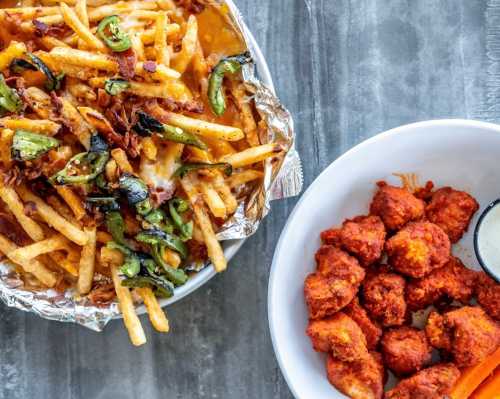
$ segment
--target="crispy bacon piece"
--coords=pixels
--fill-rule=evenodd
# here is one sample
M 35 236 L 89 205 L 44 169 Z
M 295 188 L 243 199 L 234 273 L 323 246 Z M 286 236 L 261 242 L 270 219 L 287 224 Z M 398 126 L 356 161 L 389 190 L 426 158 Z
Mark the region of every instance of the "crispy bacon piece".
M 132 79 L 135 74 L 135 67 L 137 62 L 137 58 L 135 53 L 132 48 L 127 50 L 123 52 L 114 53 L 114 56 L 117 62 L 118 62 L 120 75 L 125 79 Z
M 205 9 L 205 5 L 203 1 L 199 0 L 175 0 L 178 5 L 178 6 L 183 7 L 188 11 L 191 13 L 195 14 L 199 14 L 200 13 Z
M 88 295 L 89 300 L 96 305 L 104 305 L 110 303 L 116 297 L 116 293 L 114 287 L 112 283 L 104 283 L 99 285 L 97 285 Z
M 143 64 L 143 69 L 148 72 L 152 73 L 156 72 L 157 66 L 155 62 L 153 61 L 145 61 Z
M 23 246 L 28 245 L 31 241 L 26 233 L 13 217 L 6 213 L 0 211 L 0 234 L 5 236 L 19 246 Z
M 195 100 L 185 101 L 177 101 L 173 99 L 170 98 L 166 99 L 160 99 L 159 104 L 170 111 L 178 113 L 179 112 L 186 112 L 198 114 L 202 114 L 204 112 L 204 108 L 203 103 Z

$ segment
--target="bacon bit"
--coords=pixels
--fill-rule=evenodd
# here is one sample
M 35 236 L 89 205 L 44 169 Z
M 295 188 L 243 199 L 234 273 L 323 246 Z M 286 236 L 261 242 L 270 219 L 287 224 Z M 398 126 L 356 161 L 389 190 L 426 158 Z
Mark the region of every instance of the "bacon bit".
M 158 207 L 165 202 L 173 198 L 173 196 L 175 192 L 175 185 L 171 184 L 167 190 L 163 187 L 157 187 L 150 190 L 150 197 L 153 202 L 154 207 Z
M 143 69 L 148 72 L 152 73 L 156 72 L 157 68 L 157 64 L 153 61 L 145 61 L 143 64 Z
M 50 92 L 51 102 L 55 109 L 55 110 L 59 116 L 60 115 L 62 114 L 63 106 L 64 108 L 62 101 L 57 95 L 54 90 Z
M 112 98 L 104 89 L 99 88 L 97 91 L 97 103 L 100 107 L 105 108 L 109 106 Z
M 110 107 L 106 109 L 105 114 L 106 118 L 108 119 L 115 130 L 123 134 L 127 133 L 130 129 L 130 124 L 128 120 L 126 112 L 124 107 L 120 100 L 113 98 L 113 103 Z
M 201 243 L 193 239 L 187 241 L 186 244 L 189 250 L 189 260 L 196 263 L 201 263 L 205 262 L 208 258 L 208 254 L 206 246 L 204 243 Z
M 64 37 L 67 32 L 67 27 L 64 23 L 48 25 L 38 20 L 34 19 L 32 22 L 35 28 L 34 34 L 38 37 L 51 36 L 58 38 Z
M 116 296 L 116 292 L 112 283 L 105 283 L 95 287 L 88 295 L 90 302 L 96 305 L 103 305 L 108 304 L 113 301 Z
M 23 211 L 26 216 L 31 217 L 37 212 L 37 207 L 35 203 L 30 201 L 29 201 L 24 204 L 24 207 Z
M 176 0 L 176 2 L 180 7 L 184 7 L 189 12 L 194 14 L 198 14 L 202 12 L 205 8 L 205 4 L 200 0 Z
M 5 236 L 19 246 L 23 246 L 28 245 L 31 241 L 29 237 L 23 229 L 17 222 L 16 220 L 9 215 L 5 213 L 0 213 L 0 234 Z
M 187 101 L 177 101 L 170 98 L 168 99 L 160 99 L 159 104 L 170 111 L 177 113 L 182 112 L 186 112 L 198 114 L 202 114 L 204 112 L 204 108 L 203 103 L 195 100 Z
M 135 67 L 137 62 L 137 58 L 135 53 L 132 48 L 131 48 L 126 51 L 113 54 L 119 66 L 119 71 L 121 76 L 126 79 L 131 80 L 135 75 Z
M 60 274 L 58 277 L 58 279 L 54 287 L 54 288 L 57 292 L 62 294 L 66 292 L 72 285 L 64 276 L 65 275 Z
M 12 166 L 6 170 L 2 170 L 0 171 L 3 177 L 2 179 L 4 184 L 7 186 L 13 186 L 18 185 L 21 183 L 22 179 L 22 173 L 17 165 Z

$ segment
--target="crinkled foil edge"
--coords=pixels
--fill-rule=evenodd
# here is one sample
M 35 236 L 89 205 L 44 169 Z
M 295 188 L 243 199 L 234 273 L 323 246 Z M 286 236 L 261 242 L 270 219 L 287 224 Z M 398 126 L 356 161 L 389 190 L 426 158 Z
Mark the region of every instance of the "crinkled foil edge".
M 264 168 L 265 175 L 263 183 L 248 195 L 247 200 L 240 205 L 235 214 L 221 229 L 217 235 L 219 240 L 242 239 L 255 233 L 261 220 L 269 213 L 271 200 L 294 196 L 300 193 L 303 183 L 301 162 L 294 143 L 294 129 L 292 117 L 273 92 L 272 88 L 267 87 L 258 79 L 254 66 L 248 66 L 242 71 L 246 87 L 255 103 L 258 113 L 267 126 L 267 137 L 260 137 L 263 142 L 278 142 L 285 150 L 287 156 L 267 161 Z M 118 304 L 113 303 L 104 307 L 99 307 L 91 304 L 84 298 L 78 298 L 72 289 L 62 294 L 54 290 L 34 291 L 23 289 L 24 284 L 20 277 L 8 263 L 0 262 L 0 298 L 7 306 L 34 313 L 46 319 L 76 323 L 95 331 L 102 331 L 107 323 L 119 314 Z M 240 13 L 232 1 L 225 2 L 230 11 L 229 17 L 242 36 L 247 46 L 255 57 L 256 52 L 248 30 Z M 210 2 L 214 5 L 222 6 L 222 2 Z

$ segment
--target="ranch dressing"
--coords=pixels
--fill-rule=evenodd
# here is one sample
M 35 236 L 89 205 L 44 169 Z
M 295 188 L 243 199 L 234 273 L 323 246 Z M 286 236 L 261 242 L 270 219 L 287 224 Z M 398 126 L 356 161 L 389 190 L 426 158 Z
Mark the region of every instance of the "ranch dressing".
M 477 232 L 476 242 L 479 260 L 486 269 L 492 274 L 498 278 L 500 278 L 500 201 L 487 209 L 480 222 Z

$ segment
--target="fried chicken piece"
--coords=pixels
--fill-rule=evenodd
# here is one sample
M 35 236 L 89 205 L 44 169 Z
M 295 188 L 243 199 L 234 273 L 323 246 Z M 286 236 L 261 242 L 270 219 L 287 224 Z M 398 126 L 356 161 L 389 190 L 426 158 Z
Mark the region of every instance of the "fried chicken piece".
M 316 253 L 315 257 L 317 264 L 317 272 L 326 277 L 333 277 L 343 279 L 355 284 L 359 284 L 365 277 L 365 271 L 359 264 L 358 260 L 341 249 L 328 245 L 322 245 Z
M 388 230 L 394 231 L 402 228 L 408 222 L 420 219 L 424 216 L 424 202 L 413 195 L 406 189 L 389 185 L 385 182 L 376 183 L 379 188 L 372 201 L 370 208 L 370 213 L 380 217 Z
M 455 243 L 459 241 L 467 230 L 472 217 L 479 208 L 479 204 L 472 196 L 465 192 L 455 190 L 449 187 L 444 187 L 434 192 L 430 202 L 426 208 L 426 215 L 429 221 L 438 225 L 446 232 L 449 237 L 451 242 Z
M 408 378 L 400 381 L 397 386 L 385 394 L 385 399 L 445 399 L 450 394 L 451 390 L 460 376 L 460 370 L 452 363 L 446 364 L 439 364 L 420 371 Z
M 411 222 L 386 242 L 386 249 L 389 259 L 389 263 L 394 269 L 403 274 L 416 278 L 421 278 L 429 274 L 432 270 L 437 269 L 445 265 L 448 261 L 450 257 L 451 244 L 449 239 L 445 232 L 438 226 L 429 222 Z
M 368 315 L 365 309 L 360 305 L 358 297 L 355 297 L 349 305 L 344 308 L 344 312 L 356 322 L 363 332 L 365 336 L 367 342 L 367 346 L 369 350 L 374 350 L 377 346 L 379 342 L 382 335 L 382 330 L 377 322 L 371 320 Z
M 370 353 L 367 358 L 362 361 L 350 362 L 341 361 L 329 354 L 327 358 L 327 365 L 326 363 L 328 381 L 340 391 L 353 399 L 382 399 L 383 394 L 384 376 L 384 367 L 374 354 Z
M 309 311 L 310 319 L 322 318 L 333 314 L 345 307 L 355 296 L 358 290 L 359 285 L 365 276 L 365 272 L 356 259 L 340 249 L 327 245 L 323 245 L 316 254 L 317 267 L 317 271 L 309 275 L 305 281 L 304 292 Z
M 337 358 L 344 361 L 354 361 L 363 359 L 367 357 L 368 353 L 365 336 L 357 324 L 349 317 L 341 312 L 339 312 L 334 315 L 325 319 L 315 320 L 310 320 L 306 333 L 310 337 L 314 349 L 319 352 L 330 352 Z
M 427 340 L 425 332 L 412 327 L 403 326 L 391 329 L 385 332 L 381 342 L 382 353 L 385 365 L 397 375 L 406 375 L 414 373 L 420 370 L 431 361 L 431 353 L 432 349 Z
M 361 263 L 366 266 L 370 265 L 376 261 L 381 257 L 384 246 L 386 234 L 385 227 L 381 219 L 377 216 L 359 216 L 353 219 L 345 221 L 340 229 L 333 229 L 327 230 L 321 233 L 322 242 L 344 249 L 351 254 L 357 257 Z
M 461 308 L 447 312 L 441 315 L 435 312 L 430 315 L 425 329 L 428 339 L 432 346 L 450 353 L 453 356 L 454 362 L 458 367 L 467 367 L 475 365 L 479 363 L 496 350 L 500 345 L 500 325 L 492 319 L 479 307 L 466 306 Z
M 410 309 L 415 310 L 423 309 L 443 298 L 456 300 L 466 305 L 472 297 L 477 276 L 477 272 L 469 269 L 464 266 L 460 259 L 455 257 L 451 257 L 447 264 L 443 267 L 435 270 L 425 277 L 410 282 L 407 287 L 406 294 L 406 300 Z
M 477 301 L 486 312 L 489 316 L 498 321 L 500 321 L 500 284 L 496 283 L 493 279 L 489 278 L 484 272 L 480 272 L 477 279 L 476 283 Z
M 405 284 L 405 279 L 397 274 L 382 272 L 383 273 L 373 274 L 366 278 L 363 284 L 362 289 L 364 304 L 370 315 L 372 317 L 381 323 L 385 327 L 402 325 L 406 319 L 407 306 L 404 298 Z

